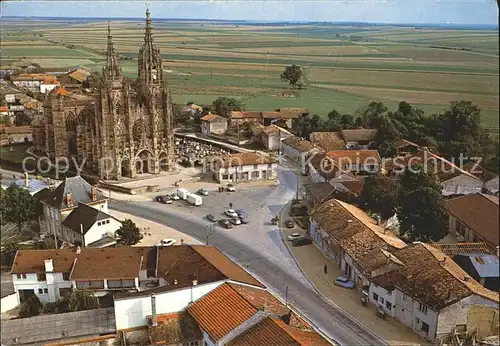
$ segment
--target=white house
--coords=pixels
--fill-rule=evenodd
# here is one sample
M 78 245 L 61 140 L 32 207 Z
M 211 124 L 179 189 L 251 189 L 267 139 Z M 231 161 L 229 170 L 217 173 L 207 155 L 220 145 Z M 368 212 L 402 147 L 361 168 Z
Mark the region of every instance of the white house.
M 96 187 L 91 185 L 80 176 L 76 176 L 67 178 L 52 191 L 44 196 L 41 200 L 43 207 L 43 215 L 40 219 L 40 225 L 42 234 L 55 235 L 62 240 L 71 242 L 72 239 L 63 239 L 61 222 L 80 204 L 85 204 L 108 214 L 108 200 Z
M 493 311 L 498 309 L 499 299 L 498 293 L 490 291 L 471 278 L 455 263 L 447 256 L 437 249 L 429 245 L 418 242 L 404 248 L 395 251 L 391 254 L 398 259 L 399 264 L 379 275 L 373 275 L 370 291 L 370 300 L 385 309 L 387 313 L 403 323 L 431 342 L 437 342 L 448 336 L 454 327 L 458 325 L 467 325 L 470 308 L 480 306 L 489 308 Z M 379 273 L 385 271 L 383 267 L 378 269 Z
M 277 176 L 277 163 L 275 158 L 271 156 L 258 154 L 257 152 L 248 152 L 244 153 L 231 154 L 225 157 L 213 159 L 210 163 L 214 172 L 215 178 L 218 182 L 230 182 L 235 183 L 259 180 L 275 180 Z
M 61 235 L 61 239 L 67 239 L 72 243 L 78 241 L 86 247 L 101 247 L 110 246 L 116 244 L 115 236 L 115 232 L 120 228 L 122 224 L 119 220 L 108 214 L 100 210 L 82 203 L 77 206 L 62 222 Z
M 209 113 L 200 119 L 201 123 L 201 132 L 206 135 L 215 134 L 222 135 L 226 132 L 227 128 L 228 119 L 224 117 L 214 114 Z
M 262 129 L 261 136 L 261 141 L 264 146 L 267 150 L 274 151 L 281 151 L 283 148 L 282 141 L 287 138 L 293 136 L 293 134 L 287 130 L 277 125 L 272 124 L 267 126 Z
M 42 93 L 47 93 L 51 91 L 61 85 L 56 76 L 41 74 L 21 74 L 18 76 L 12 76 L 11 80 L 13 84 L 19 87 L 23 87 L 35 91 Z
M 290 136 L 282 141 L 283 155 L 289 158 L 300 166 L 301 174 L 307 174 L 307 163 L 310 157 L 322 151 L 322 150 L 310 142 L 301 138 L 294 136 Z

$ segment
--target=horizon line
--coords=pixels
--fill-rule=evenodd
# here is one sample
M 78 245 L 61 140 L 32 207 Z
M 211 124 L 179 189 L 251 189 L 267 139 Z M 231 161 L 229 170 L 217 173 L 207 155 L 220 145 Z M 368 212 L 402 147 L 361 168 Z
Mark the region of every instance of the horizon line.
M 489 27 L 499 29 L 499 24 L 478 24 L 480 23 L 472 24 L 450 23 L 426 23 L 410 22 L 406 23 L 396 22 L 381 22 L 347 21 L 335 21 L 287 20 L 265 20 L 243 19 L 224 19 L 202 18 L 183 18 L 161 17 L 152 17 L 153 21 L 158 19 L 163 20 L 199 21 L 237 22 L 249 22 L 272 23 L 295 23 L 297 24 L 312 23 L 343 24 L 366 24 L 408 26 L 441 26 L 478 27 Z M 144 20 L 144 17 L 76 17 L 54 16 L 2 16 L 3 19 L 10 18 L 39 19 L 49 18 L 52 19 L 70 19 L 74 20 L 91 19 L 103 20 L 106 19 L 135 20 Z

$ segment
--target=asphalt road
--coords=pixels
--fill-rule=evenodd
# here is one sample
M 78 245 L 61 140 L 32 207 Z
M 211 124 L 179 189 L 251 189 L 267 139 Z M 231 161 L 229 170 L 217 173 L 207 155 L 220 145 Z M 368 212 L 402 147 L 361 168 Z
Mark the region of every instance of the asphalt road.
M 222 210 L 228 207 L 228 201 L 232 201 L 235 208 L 245 208 L 252 222 L 248 225 L 237 226 L 231 230 L 224 230 L 216 226 L 216 232 L 209 239 L 209 244 L 215 246 L 248 270 L 274 292 L 284 299 L 287 291 L 287 301 L 304 315 L 336 343 L 342 345 L 387 345 L 385 341 L 375 335 L 344 313 L 315 291 L 299 269 L 283 243 L 278 229 L 269 223 L 270 219 L 278 213 L 282 206 L 294 196 L 298 178 L 292 171 L 279 167 L 280 186 L 273 188 L 258 188 L 247 191 L 237 191 L 232 195 L 224 194 L 205 197 L 203 207 L 171 207 L 151 202 L 126 202 L 112 201 L 110 205 L 111 209 L 135 215 L 176 229 L 192 237 L 204 242 L 207 232 L 207 221 L 200 216 L 211 210 Z

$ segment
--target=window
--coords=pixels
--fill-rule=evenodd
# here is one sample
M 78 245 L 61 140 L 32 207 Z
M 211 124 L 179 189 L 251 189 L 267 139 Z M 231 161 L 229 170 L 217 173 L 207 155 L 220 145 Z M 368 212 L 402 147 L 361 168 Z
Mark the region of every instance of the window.
M 420 324 L 420 320 L 417 316 L 416 321 L 417 325 Z
M 427 323 L 423 322 L 422 323 L 421 330 L 427 333 L 429 332 L 429 325 Z
M 383 305 L 385 301 L 384 298 L 380 297 L 380 301 Z
M 379 297 L 378 294 L 374 293 L 371 295 L 373 296 L 373 300 L 377 302 Z
M 423 304 L 419 302 L 419 306 L 418 310 L 425 314 L 427 313 L 427 307 Z
M 257 171 L 252 171 L 251 174 L 251 178 L 254 179 L 258 179 L 259 177 L 259 173 L 261 172 Z
M 41 288 L 39 288 L 38 291 L 39 294 L 43 294 L 43 289 Z
M 17 274 L 17 279 L 21 279 L 21 274 Z
M 272 168 L 272 164 L 268 164 L 268 169 L 271 169 Z
M 66 272 L 64 273 L 63 274 L 63 280 L 68 281 L 70 280 L 70 273 Z
M 104 288 L 104 281 L 99 281 L 95 280 L 97 281 L 90 281 L 90 287 L 93 288 Z
M 253 167 L 254 169 L 258 169 L 258 165 L 256 164 L 254 164 Z
M 40 274 L 37 274 L 37 281 L 46 281 L 46 274 L 44 273 Z
M 388 290 L 385 291 L 387 291 L 387 295 L 392 295 L 392 291 Z
M 109 224 L 110 222 L 110 220 L 106 220 L 106 224 Z
M 44 294 L 48 294 L 48 288 L 44 288 L 43 291 Z
M 99 221 L 97 224 L 99 226 L 101 226 L 102 222 Z
M 402 299 L 403 302 L 406 302 L 407 298 L 405 294 L 403 294 Z
M 388 311 L 391 311 L 392 307 L 392 304 L 390 302 L 386 301 L 386 307 Z

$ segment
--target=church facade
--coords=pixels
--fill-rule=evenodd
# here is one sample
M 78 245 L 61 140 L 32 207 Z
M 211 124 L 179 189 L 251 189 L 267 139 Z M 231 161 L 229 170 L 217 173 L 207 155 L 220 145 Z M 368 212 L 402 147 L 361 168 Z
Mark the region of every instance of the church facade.
M 136 178 L 140 173 L 152 173 L 157 174 L 172 168 L 174 160 L 173 120 L 171 94 L 164 77 L 160 51 L 153 41 L 151 17 L 148 9 L 146 13 L 146 22 L 144 42 L 138 53 L 138 81 L 133 85 L 123 76 L 118 56 L 114 48 L 109 25 L 106 58 L 101 80 L 97 84 L 94 94 L 90 96 L 69 92 L 64 89 L 59 89 L 49 95 L 44 102 L 44 113 L 34 121 L 33 132 L 34 149 L 54 160 L 62 157 L 75 158 L 78 163 L 98 174 L 104 180 L 119 180 L 124 177 Z

